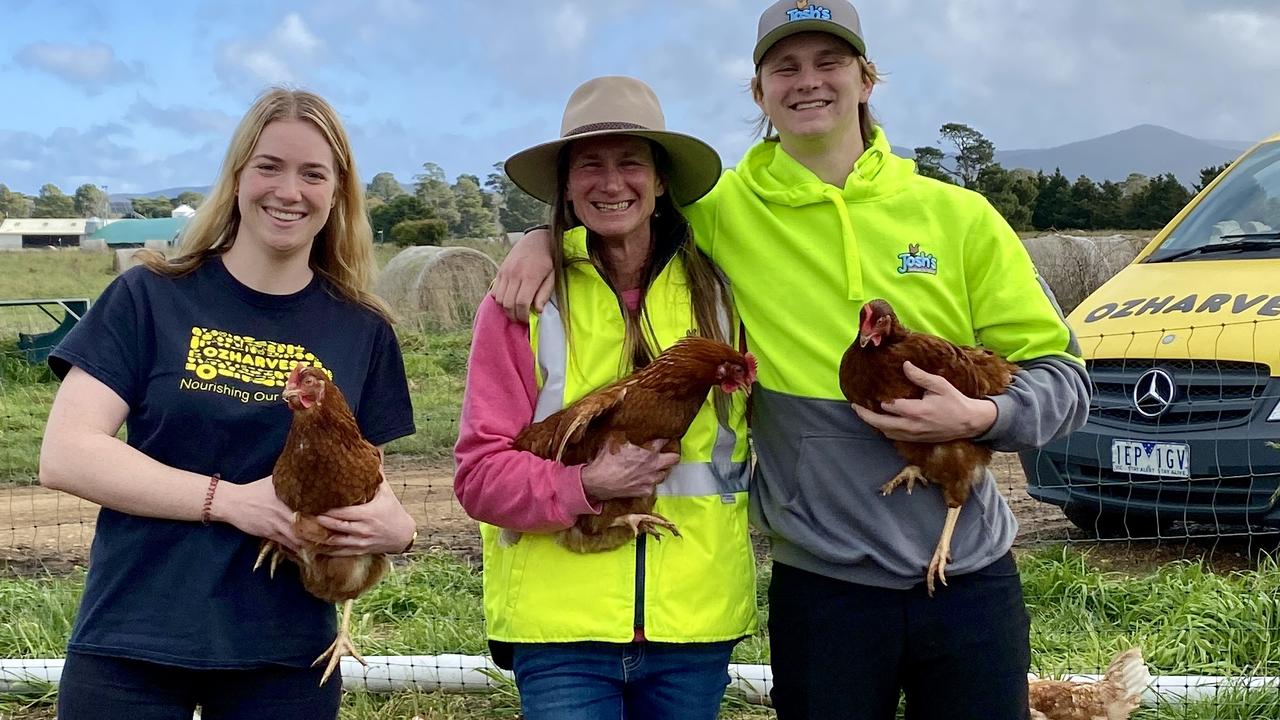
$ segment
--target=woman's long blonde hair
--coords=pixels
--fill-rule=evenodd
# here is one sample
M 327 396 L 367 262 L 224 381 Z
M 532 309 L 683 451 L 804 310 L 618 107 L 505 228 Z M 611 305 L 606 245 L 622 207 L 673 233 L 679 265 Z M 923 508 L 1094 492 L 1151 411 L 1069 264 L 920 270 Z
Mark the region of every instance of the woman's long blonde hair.
M 326 223 L 314 240 L 309 261 L 312 271 L 323 278 L 341 298 L 361 305 L 390 320 L 391 314 L 385 303 L 370 291 L 376 264 L 373 254 L 372 233 L 366 210 L 364 189 L 357 172 L 348 136 L 336 112 L 322 97 L 307 91 L 273 87 L 259 96 L 240 122 L 233 135 L 217 179 L 209 194 L 183 232 L 178 257 L 168 260 L 158 253 L 147 253 L 141 259 L 150 270 L 168 276 L 180 276 L 191 272 L 210 259 L 226 252 L 235 242 L 241 219 L 237 203 L 237 184 L 239 175 L 248 162 L 263 130 L 269 123 L 279 120 L 304 120 L 313 124 L 325 138 L 334 155 L 337 175 L 334 202 Z

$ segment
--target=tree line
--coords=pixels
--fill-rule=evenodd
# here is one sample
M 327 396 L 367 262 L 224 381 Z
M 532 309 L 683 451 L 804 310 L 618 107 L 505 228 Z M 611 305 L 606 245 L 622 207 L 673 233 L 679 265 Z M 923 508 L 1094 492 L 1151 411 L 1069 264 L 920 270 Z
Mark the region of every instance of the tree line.
M 500 163 L 496 163 L 484 183 L 475 175 L 461 174 L 451 186 L 447 181 L 444 170 L 436 163 L 425 163 L 409 192 L 389 172 L 377 173 L 366 187 L 366 199 L 376 241 L 403 244 L 442 244 L 446 238 L 493 239 L 502 232 L 521 230 L 544 221 L 547 206 L 522 191 L 507 178 Z M 105 191 L 93 184 L 82 184 L 73 195 L 66 195 L 56 184 L 48 183 L 35 196 L 25 195 L 0 184 L 0 218 L 36 218 L 113 217 Z M 201 193 L 186 191 L 175 197 L 137 197 L 130 201 L 131 216 L 148 218 L 169 217 L 174 209 L 183 203 L 197 209 L 204 199 Z
M 1105 181 L 1098 183 L 1083 175 L 1072 182 L 1057 169 L 1052 174 L 1022 169 L 1007 170 L 994 160 L 995 145 L 974 128 L 953 122 L 940 127 L 941 142 L 954 150 L 946 153 L 938 145 L 914 148 L 918 173 L 982 193 L 1015 229 L 1159 229 L 1227 165 L 1204 168 L 1194 189 L 1185 188 L 1172 173 L 1149 177 L 1135 172 L 1122 182 Z M 462 174 L 450 185 L 442 167 L 428 161 L 407 189 L 389 171 L 376 174 L 365 188 L 374 240 L 405 245 L 442 244 L 446 238 L 489 239 L 545 222 L 547 206 L 523 192 L 503 172 L 502 163 L 496 163 L 484 182 L 476 175 Z M 97 185 L 83 184 L 69 197 L 52 183 L 44 185 L 37 196 L 28 196 L 0 184 L 0 217 L 110 217 L 105 194 Z M 135 198 L 130 202 L 134 216 L 167 218 L 180 203 L 198 207 L 204 196 L 188 191 L 173 198 L 155 197 Z
M 440 245 L 446 237 L 478 239 L 494 238 L 502 233 L 518 231 L 545 221 L 547 206 L 522 191 L 506 176 L 501 163 L 496 163 L 483 184 L 476 175 L 461 174 L 452 185 L 447 183 L 445 172 L 438 164 L 424 163 L 409 193 L 389 172 L 377 173 L 369 184 L 366 196 L 375 240 L 403 245 Z
M 0 220 L 7 218 L 87 218 L 91 217 L 108 218 L 112 215 L 105 190 L 89 182 L 78 187 L 73 195 L 66 195 L 56 184 L 48 183 L 42 186 L 37 196 L 32 196 L 11 190 L 0 182 Z M 200 192 L 186 191 L 173 198 L 155 197 L 137 197 L 130 200 L 133 215 L 148 218 L 170 217 L 173 209 L 184 204 L 196 209 L 205 198 Z
M 1081 230 L 1118 229 L 1160 229 L 1200 190 L 1226 169 L 1227 164 L 1202 168 L 1197 186 L 1188 190 L 1171 172 L 1152 177 L 1133 172 L 1121 183 L 1108 180 L 1098 183 L 1083 174 L 1072 182 L 1057 169 L 1051 174 L 1023 169 L 1007 170 L 994 160 L 995 147 L 991 141 L 967 125 L 950 123 L 942 126 L 940 132 L 941 143 L 950 146 L 955 152 L 947 153 L 935 145 L 914 148 L 918 173 L 982 193 L 1016 230 L 1076 229 Z

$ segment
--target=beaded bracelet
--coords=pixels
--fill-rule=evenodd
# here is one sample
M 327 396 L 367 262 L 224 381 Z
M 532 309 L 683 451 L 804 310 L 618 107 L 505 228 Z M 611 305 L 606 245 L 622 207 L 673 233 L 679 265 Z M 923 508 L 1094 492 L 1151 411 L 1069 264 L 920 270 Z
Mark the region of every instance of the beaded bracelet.
M 210 480 L 207 492 L 204 501 L 201 517 L 202 524 L 206 526 L 210 524 L 212 503 L 217 484 L 220 479 L 220 473 L 215 473 L 210 476 Z

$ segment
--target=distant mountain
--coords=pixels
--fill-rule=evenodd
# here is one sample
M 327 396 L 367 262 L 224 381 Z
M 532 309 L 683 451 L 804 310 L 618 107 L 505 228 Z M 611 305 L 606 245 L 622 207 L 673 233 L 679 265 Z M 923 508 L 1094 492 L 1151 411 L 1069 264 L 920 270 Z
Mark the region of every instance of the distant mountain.
M 184 192 L 191 191 L 206 195 L 210 192 L 212 186 L 184 186 L 140 193 L 110 193 L 111 202 L 131 200 L 138 197 L 157 197 L 174 198 Z
M 1194 138 L 1160 126 L 1146 124 L 1103 136 L 1050 148 L 997 151 L 994 159 L 1007 169 L 1023 168 L 1051 173 L 1057 168 L 1071 181 L 1084 174 L 1099 183 L 1105 180 L 1121 181 L 1134 172 L 1150 176 L 1173 172 L 1188 187 L 1198 182 L 1200 169 L 1232 161 L 1251 144 L 1238 141 L 1211 141 Z

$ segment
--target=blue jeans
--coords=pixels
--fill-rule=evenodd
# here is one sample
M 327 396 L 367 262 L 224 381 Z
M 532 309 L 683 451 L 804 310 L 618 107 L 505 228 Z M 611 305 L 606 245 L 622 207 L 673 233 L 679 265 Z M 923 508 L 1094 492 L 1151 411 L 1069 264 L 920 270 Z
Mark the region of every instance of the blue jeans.
M 514 669 L 525 720 L 715 720 L 729 678 L 727 670 L 734 641 L 680 644 L 651 642 L 620 644 L 588 642 L 553 644 L 515 644 L 513 657 Z

